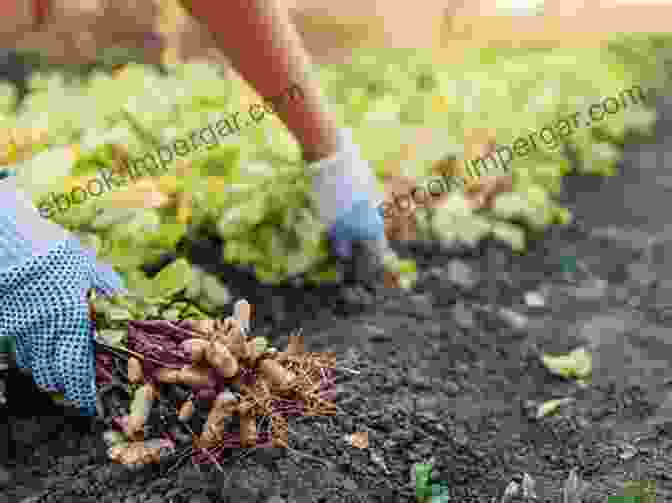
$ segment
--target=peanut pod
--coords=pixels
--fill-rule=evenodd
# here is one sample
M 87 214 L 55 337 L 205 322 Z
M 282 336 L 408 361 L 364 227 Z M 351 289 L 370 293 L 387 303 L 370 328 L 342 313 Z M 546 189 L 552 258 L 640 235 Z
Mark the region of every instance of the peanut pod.
M 234 357 L 228 348 L 223 344 L 213 341 L 210 345 L 207 351 L 207 359 L 211 366 L 218 370 L 221 375 L 225 378 L 230 378 L 234 376 L 238 373 L 239 369 L 238 361 Z
M 218 395 L 214 402 L 209 414 L 200 439 L 200 447 L 207 448 L 213 447 L 223 440 L 224 436 L 224 425 L 227 419 L 233 416 L 237 410 L 238 402 L 237 398 L 231 392 L 223 392 Z
M 299 355 L 305 353 L 305 349 L 304 340 L 302 335 L 290 335 L 288 344 L 286 352 L 290 355 Z
M 272 418 L 272 443 L 273 447 L 284 448 L 288 447 L 288 430 L 287 419 L 281 415 L 274 415 Z
M 191 359 L 194 364 L 198 364 L 202 362 L 206 359 L 206 355 L 209 344 L 208 340 L 202 339 L 189 339 L 181 343 L 181 349 L 190 356 Z
M 155 371 L 155 376 L 158 381 L 165 384 L 178 384 L 180 376 L 180 370 L 176 369 L 168 368 L 162 368 Z
M 210 386 L 210 369 L 205 367 L 191 366 L 186 366 L 181 369 L 177 369 L 163 368 L 158 370 L 155 375 L 159 382 L 169 384 L 182 384 L 199 388 Z
M 130 357 L 128 361 L 128 379 L 130 383 L 135 384 L 139 384 L 144 382 L 144 374 L 142 366 L 140 360 L 134 357 Z
M 183 320 L 183 326 L 187 329 L 197 333 L 205 339 L 210 339 L 215 332 L 216 320 Z
M 190 421 L 193 416 L 195 409 L 194 404 L 192 400 L 188 400 L 181 406 L 178 414 L 178 418 L 180 422 L 186 422 Z
M 257 440 L 257 430 L 256 417 L 247 415 L 248 416 L 240 416 L 240 443 L 242 448 L 250 448 L 256 446 Z
M 158 391 L 152 384 L 145 384 L 135 392 L 130 408 L 130 412 L 128 419 L 126 432 L 129 438 L 139 438 L 144 431 L 145 424 L 150 414 L 154 402 L 158 397 Z
M 293 383 L 296 377 L 294 373 L 284 368 L 278 361 L 271 359 L 263 359 L 258 366 L 258 371 L 270 382 L 271 387 L 279 391 L 285 391 L 289 389 Z
M 235 319 L 231 319 L 228 326 L 230 327 L 225 336 L 220 336 L 217 340 L 227 346 L 230 352 L 238 359 L 246 359 L 248 356 L 245 337 L 244 337 L 240 328 L 240 323 Z
M 109 449 L 108 454 L 109 458 L 114 461 L 133 468 L 148 464 L 155 464 L 160 462 L 163 455 L 168 455 L 173 450 L 174 446 L 170 445 L 167 442 L 157 439 L 135 442 L 122 446 L 116 446 Z
M 302 335 L 290 335 L 288 345 L 286 350 L 278 354 L 279 361 L 284 361 L 290 356 L 296 356 L 305 353 L 305 347 L 303 337 Z
M 180 383 L 190 386 L 199 388 L 204 387 L 211 387 L 212 384 L 211 379 L 210 369 L 205 367 L 185 366 L 179 372 L 179 379 Z
M 251 364 L 252 368 L 256 361 L 264 354 L 266 350 L 266 346 L 261 344 L 259 340 L 261 338 L 255 338 L 247 341 L 246 346 L 246 353 L 247 359 Z

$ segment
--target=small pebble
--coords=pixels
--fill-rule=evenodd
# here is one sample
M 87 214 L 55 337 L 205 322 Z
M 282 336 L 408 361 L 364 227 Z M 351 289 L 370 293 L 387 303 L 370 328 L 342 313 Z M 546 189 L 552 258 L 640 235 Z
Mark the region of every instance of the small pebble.
M 473 328 L 475 325 L 475 319 L 472 311 L 462 302 L 458 302 L 453 309 L 453 314 L 458 325 L 462 328 Z
M 500 309 L 499 314 L 505 321 L 509 325 L 513 328 L 517 330 L 522 330 L 527 326 L 528 322 L 528 318 L 525 316 L 512 310 L 504 308 Z
M 604 297 L 606 293 L 608 284 L 607 281 L 598 278 L 593 281 L 583 283 L 573 291 L 573 295 L 576 299 L 585 301 L 592 300 L 597 300 Z
M 180 488 L 175 488 L 168 491 L 165 495 L 165 502 L 169 502 L 184 491 Z
M 525 302 L 527 306 L 532 307 L 543 307 L 547 304 L 544 298 L 540 293 L 536 292 L 526 292 L 524 298 L 525 296 Z
M 431 318 L 433 314 L 433 307 L 431 299 L 428 295 L 417 294 L 410 296 L 408 300 L 409 300 L 412 305 L 413 313 L 427 318 Z
M 630 279 L 638 285 L 645 288 L 653 285 L 658 279 L 658 274 L 651 268 L 649 264 L 642 262 L 636 262 L 627 266 L 627 271 Z
M 453 260 L 447 265 L 445 278 L 463 288 L 469 290 L 473 289 L 478 282 L 476 275 L 471 267 L 461 260 Z
M 450 395 L 456 395 L 460 392 L 460 388 L 459 385 L 454 382 L 455 381 L 447 381 L 443 384 L 443 388 L 446 393 Z
M 350 478 L 346 478 L 343 482 L 343 487 L 348 490 L 350 491 L 354 491 L 358 489 L 358 486 L 356 482 Z
M 354 306 L 365 306 L 372 305 L 374 301 L 373 297 L 367 291 L 360 287 L 344 287 L 341 292 L 343 300 L 347 305 Z
M 622 286 L 618 286 L 613 288 L 612 293 L 613 298 L 616 302 L 623 303 L 629 301 L 630 293 L 627 287 Z
M 631 459 L 637 455 L 638 451 L 634 446 L 626 444 L 625 443 L 622 447 L 622 451 L 620 455 L 619 456 L 622 460 L 626 461 L 630 459 Z
M 0 487 L 5 487 L 9 485 L 12 481 L 13 477 L 10 471 L 2 466 L 0 464 Z

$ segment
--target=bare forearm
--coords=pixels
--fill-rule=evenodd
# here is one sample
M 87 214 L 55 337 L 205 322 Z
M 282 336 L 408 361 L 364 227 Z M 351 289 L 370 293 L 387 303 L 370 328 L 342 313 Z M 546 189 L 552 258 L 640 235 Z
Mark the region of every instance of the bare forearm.
M 205 24 L 238 73 L 264 98 L 282 96 L 291 86 L 300 86 L 303 98 L 299 101 L 291 100 L 277 110 L 279 117 L 294 135 L 302 147 L 307 160 L 316 160 L 329 155 L 336 149 L 336 127 L 317 82 L 310 77 L 310 61 L 298 34 L 290 20 L 287 10 L 279 5 L 279 0 L 248 0 L 244 2 L 224 2 L 209 0 L 184 0 L 192 15 Z

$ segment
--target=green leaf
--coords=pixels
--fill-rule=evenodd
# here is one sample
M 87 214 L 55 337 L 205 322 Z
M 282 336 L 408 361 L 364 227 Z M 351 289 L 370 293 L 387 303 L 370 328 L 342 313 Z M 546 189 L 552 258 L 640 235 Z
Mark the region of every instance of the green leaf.
M 431 495 L 429 484 L 432 470 L 432 466 L 427 463 L 417 463 L 414 465 L 416 492 L 416 498 L 420 501 Z
M 129 291 L 133 292 L 143 297 L 153 295 L 152 290 L 152 281 L 141 271 L 137 269 L 133 269 L 123 274 L 125 283 Z
M 103 436 L 104 440 L 109 447 L 116 446 L 123 446 L 127 444 L 127 440 L 126 436 L 122 433 L 114 430 L 110 430 L 105 432 Z
M 400 288 L 404 290 L 411 290 L 417 281 L 417 274 L 413 273 L 414 274 L 409 274 L 400 276 L 399 280 Z
M 431 496 L 430 503 L 448 503 L 450 500 L 449 492 L 447 484 L 443 483 L 438 484 L 432 484 L 431 489 Z
M 109 345 L 115 347 L 122 347 L 125 345 L 123 343 L 125 339 L 126 335 L 126 331 L 122 330 L 101 330 L 98 334 L 101 339 Z M 124 321 L 129 321 L 127 320 L 121 320 Z
M 112 237 L 118 239 L 131 239 L 137 244 L 148 244 L 152 238 L 159 230 L 161 226 L 161 219 L 158 213 L 154 210 L 142 210 L 129 222 L 113 226 L 109 231 Z
M 91 226 L 94 230 L 99 232 L 108 230 L 114 226 L 126 224 L 130 222 L 141 214 L 143 210 L 137 209 L 115 208 L 104 209 L 91 223 Z
M 171 223 L 163 223 L 156 232 L 152 233 L 148 240 L 149 244 L 155 246 L 166 249 L 174 249 L 182 238 L 188 233 L 188 224 L 173 222 Z
M 398 272 L 402 274 L 413 274 L 417 272 L 417 265 L 415 261 L 410 259 L 403 259 L 399 261 Z
M 256 348 L 256 350 L 260 353 L 262 353 L 266 351 L 269 346 L 269 342 L 267 338 L 263 337 L 255 337 L 253 340 L 255 344 Z
M 207 300 L 214 305 L 218 307 L 224 306 L 231 302 L 232 298 L 231 294 L 228 288 L 223 284 L 219 280 L 216 276 L 210 274 L 206 274 L 202 279 L 202 291 Z
M 226 144 L 228 145 L 220 145 L 211 150 L 204 156 L 195 161 L 192 168 L 194 173 L 201 177 L 215 176 L 227 178 L 234 181 L 241 157 L 241 151 L 239 146 Z
M 623 491 L 623 496 L 628 497 L 635 497 L 639 498 L 639 503 L 655 503 L 656 499 L 656 484 L 654 480 L 634 480 L 632 481 L 627 481 L 624 486 Z
M 644 503 L 641 497 L 635 495 L 623 496 L 619 496 L 609 495 L 608 498 L 608 503 Z
M 178 293 L 186 289 L 189 285 L 195 279 L 192 267 L 186 259 L 180 258 L 160 271 L 158 275 L 152 280 L 154 296 L 169 297 Z
M 209 319 L 212 317 L 205 313 L 193 305 L 189 305 L 181 314 L 182 319 Z
M 145 399 L 145 385 L 137 388 L 133 396 L 132 401 L 130 405 L 130 414 L 134 416 L 142 417 L 147 418 L 150 412 L 147 407 L 147 403 Z
M 88 233 L 84 234 L 78 234 L 77 236 L 84 246 L 93 250 L 98 257 L 102 249 L 103 245 L 102 241 L 100 237 L 94 234 Z
M 525 198 L 519 193 L 506 193 L 498 196 L 495 200 L 492 212 L 498 218 L 508 220 L 512 220 L 522 216 L 529 211 L 529 204 Z
M 572 255 L 568 255 L 561 257 L 560 262 L 561 268 L 563 272 L 568 273 L 575 273 L 577 270 L 577 257 Z
M 520 227 L 504 222 L 494 222 L 492 229 L 493 236 L 497 239 L 509 244 L 514 251 L 519 252 L 525 251 L 526 247 L 526 236 L 524 231 Z
M 334 282 L 338 282 L 341 276 L 335 265 L 331 267 L 313 274 L 309 275 L 308 280 L 313 283 Z
M 134 318 L 129 310 L 117 307 L 112 307 L 107 310 L 106 314 L 108 319 L 112 322 L 120 322 L 129 321 Z
M 171 321 L 177 321 L 180 319 L 181 311 L 178 309 L 169 309 L 161 312 L 161 317 L 164 319 Z
M 537 412 L 537 419 L 544 417 L 549 416 L 559 411 L 562 406 L 572 400 L 570 399 L 557 399 L 555 400 L 550 400 L 543 403 L 538 407 Z
M 590 353 L 584 348 L 579 348 L 566 355 L 556 356 L 542 355 L 542 360 L 545 366 L 554 374 L 567 378 L 576 378 L 583 379 L 589 377 L 592 373 L 592 358 Z

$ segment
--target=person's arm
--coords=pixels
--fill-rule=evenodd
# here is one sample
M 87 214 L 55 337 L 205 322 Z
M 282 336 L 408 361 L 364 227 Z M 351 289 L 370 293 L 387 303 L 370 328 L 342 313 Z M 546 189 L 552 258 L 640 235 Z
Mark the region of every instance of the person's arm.
M 302 100 L 286 100 L 276 110 L 278 116 L 299 143 L 313 179 L 312 193 L 318 202 L 320 219 L 327 226 L 332 253 L 350 263 L 346 276 L 359 282 L 368 283 L 377 273 L 389 248 L 384 234 L 384 223 L 376 207 L 382 198 L 375 175 L 354 141 L 351 129 L 339 127 L 316 78 L 311 75 L 311 62 L 285 7 L 281 6 L 282 0 L 247 0 L 243 2 L 222 2 L 210 0 L 182 0 L 192 16 L 204 23 L 237 72 L 266 100 L 278 97 L 299 86 Z M 365 262 L 368 266 L 361 268 L 354 265 Z M 365 260 L 353 260 L 354 255 L 360 256 Z M 364 243 L 364 247 L 355 247 L 354 243 Z
M 332 155 L 337 147 L 337 124 L 328 110 L 327 104 L 318 83 L 309 76 L 311 63 L 287 10 L 278 0 L 248 0 L 244 2 L 224 2 L 209 0 L 182 0 L 183 6 L 210 30 L 218 45 L 231 62 L 235 70 L 264 98 L 278 97 L 297 85 L 302 92 L 302 100 L 293 100 L 277 110 L 278 116 L 301 145 L 306 161 L 315 161 Z

